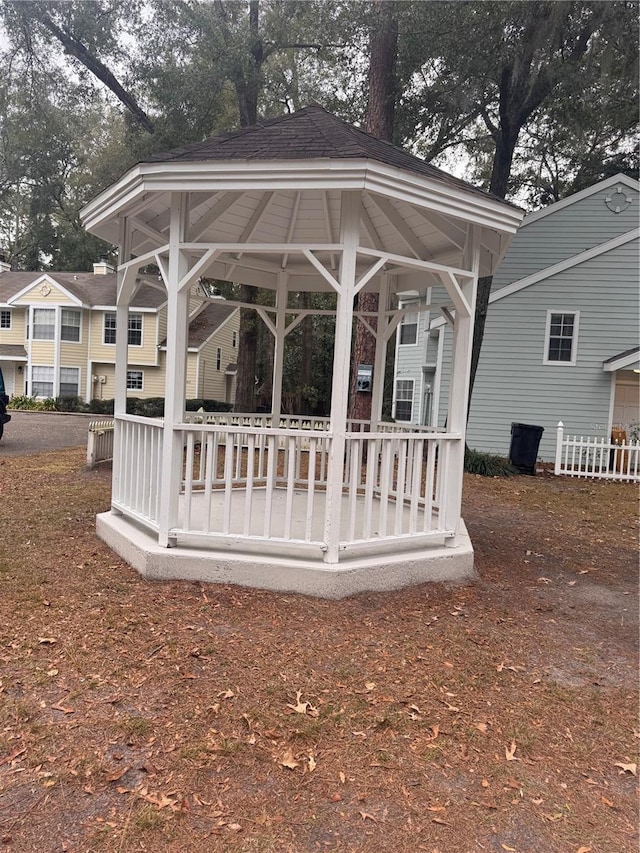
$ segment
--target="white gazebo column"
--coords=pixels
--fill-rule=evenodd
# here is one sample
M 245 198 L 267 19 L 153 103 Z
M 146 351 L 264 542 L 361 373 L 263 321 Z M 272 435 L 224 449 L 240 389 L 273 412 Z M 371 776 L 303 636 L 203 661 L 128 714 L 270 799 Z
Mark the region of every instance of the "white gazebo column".
M 272 406 L 271 413 L 275 423 L 275 419 L 280 417 L 281 413 L 285 336 L 286 338 L 286 313 L 288 294 L 287 285 L 288 275 L 283 271 L 278 274 L 276 297 L 276 318 L 274 342 L 274 353 L 272 387 Z
M 325 522 L 324 540 L 327 548 L 324 558 L 326 563 L 337 563 L 339 559 L 340 528 L 344 471 L 353 317 L 353 307 L 355 292 L 357 249 L 359 240 L 359 227 L 361 200 L 360 191 L 344 191 L 341 200 L 341 229 L 340 242 L 343 246 L 340 267 L 340 290 L 338 294 L 335 330 L 330 425 L 331 437 L 331 448 L 327 476 Z
M 120 219 L 120 232 L 116 294 L 116 331 L 114 385 L 114 434 L 112 486 L 112 495 L 121 498 L 121 481 L 122 437 L 118 416 L 126 414 L 127 387 L 129 307 L 135 286 L 135 276 L 129 268 L 125 271 L 121 268 L 129 259 L 130 236 L 126 216 Z M 120 515 L 119 511 L 111 509 L 115 513 Z
M 169 547 L 175 543 L 170 531 L 177 526 L 179 498 L 182 478 L 183 452 L 182 433 L 175 427 L 183 421 L 185 397 L 188 317 L 188 287 L 178 287 L 188 270 L 188 259 L 181 246 L 185 239 L 188 214 L 188 197 L 186 193 L 172 193 L 170 217 L 168 276 L 167 287 L 167 337 L 164 423 L 160 478 L 160 496 L 158 541 L 161 547 Z
M 465 444 L 469 386 L 479 262 L 480 249 L 477 231 L 473 226 L 469 226 L 468 237 L 464 252 L 464 266 L 473 271 L 472 277 L 459 282 L 468 310 L 463 311 L 457 305 L 453 330 L 453 341 L 450 394 L 447 424 L 447 432 L 461 435 L 461 441 L 452 443 L 448 455 L 448 464 L 444 470 L 444 475 L 447 479 L 445 491 L 445 527 L 455 531 L 455 535 L 445 540 L 445 546 L 456 547 L 459 543 L 459 536 L 461 515 Z

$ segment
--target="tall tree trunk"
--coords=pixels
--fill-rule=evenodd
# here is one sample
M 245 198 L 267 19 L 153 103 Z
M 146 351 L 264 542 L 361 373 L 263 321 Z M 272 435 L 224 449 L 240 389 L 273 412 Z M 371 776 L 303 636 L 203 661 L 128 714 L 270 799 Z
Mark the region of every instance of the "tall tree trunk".
M 258 315 L 254 309 L 241 309 L 240 318 L 235 410 L 239 412 L 253 412 L 255 408 L 255 383 L 257 363 Z M 257 113 L 261 68 L 265 56 L 259 30 L 259 0 L 251 0 L 249 7 L 249 24 L 251 36 L 250 52 L 254 65 L 246 75 L 240 70 L 234 83 L 237 96 L 241 127 L 251 126 L 257 123 Z M 257 295 L 256 288 L 241 284 L 240 293 L 241 301 L 251 304 L 256 302 Z
M 398 26 L 396 0 L 374 0 L 372 7 L 372 19 L 369 36 L 370 60 L 368 75 L 368 100 L 365 126 L 367 131 L 384 140 L 391 141 L 393 137 L 395 107 L 397 92 L 396 68 L 398 40 Z M 371 393 L 356 392 L 357 369 L 360 364 L 374 365 L 376 344 L 375 339 L 362 323 L 356 322 L 353 361 L 351 370 L 349 416 L 354 419 L 370 421 L 371 417 Z M 373 293 L 360 293 L 357 302 L 357 310 L 364 312 L 378 312 L 378 295 Z M 377 329 L 377 319 L 369 318 L 372 328 Z M 384 377 L 374 377 L 374 381 L 384 381 Z
M 471 399 L 476 377 L 484 334 L 492 284 L 493 276 L 479 277 L 478 284 L 473 335 L 467 417 L 469 417 Z M 504 131 L 496 140 L 496 147 L 492 167 L 490 186 L 490 192 L 499 197 L 504 199 L 507 194 L 513 158 L 518 136 L 518 131 L 509 133 Z
M 308 389 L 314 386 L 313 373 L 313 359 L 314 337 L 313 317 L 308 315 L 301 322 L 301 358 L 300 375 L 301 403 L 299 414 L 312 414 L 311 404 L 305 397 Z M 312 298 L 310 292 L 300 292 L 299 297 L 299 304 L 301 308 L 309 310 L 312 306 Z
M 250 413 L 255 411 L 256 375 L 256 360 L 258 329 L 258 316 L 255 310 L 242 308 L 240 314 L 236 391 L 234 410 L 238 412 L 246 412 Z M 251 304 L 255 304 L 257 300 L 257 289 L 251 286 L 241 285 L 241 301 Z

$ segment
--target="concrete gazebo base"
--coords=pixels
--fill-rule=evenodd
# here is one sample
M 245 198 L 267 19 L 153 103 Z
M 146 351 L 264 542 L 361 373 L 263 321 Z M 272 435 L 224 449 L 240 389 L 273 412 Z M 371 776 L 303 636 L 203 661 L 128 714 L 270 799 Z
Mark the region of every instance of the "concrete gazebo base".
M 457 546 L 452 548 L 438 542 L 416 551 L 406 551 L 400 554 L 378 554 L 373 564 L 371 557 L 356 557 L 334 564 L 296 557 L 230 553 L 219 549 L 180 546 L 168 549 L 159 546 L 155 534 L 124 517 L 107 512 L 97 516 L 97 534 L 104 542 L 142 576 L 150 580 L 184 580 L 229 584 L 336 599 L 367 591 L 388 591 L 426 582 L 458 582 L 475 578 L 472 544 L 462 521 Z

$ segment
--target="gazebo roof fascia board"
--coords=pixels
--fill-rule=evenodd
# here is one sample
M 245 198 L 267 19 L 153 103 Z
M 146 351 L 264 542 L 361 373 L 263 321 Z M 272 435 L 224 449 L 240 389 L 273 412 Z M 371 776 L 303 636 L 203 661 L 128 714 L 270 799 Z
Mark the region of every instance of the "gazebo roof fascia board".
M 514 234 L 523 217 L 523 211 L 506 202 L 439 182 L 431 178 L 366 159 L 360 161 L 335 159 L 302 161 L 245 161 L 171 162 L 142 164 L 133 168 L 116 183 L 85 205 L 81 212 L 86 229 L 110 239 L 114 217 L 125 214 L 148 193 L 220 191 L 321 190 L 365 190 L 509 234 Z

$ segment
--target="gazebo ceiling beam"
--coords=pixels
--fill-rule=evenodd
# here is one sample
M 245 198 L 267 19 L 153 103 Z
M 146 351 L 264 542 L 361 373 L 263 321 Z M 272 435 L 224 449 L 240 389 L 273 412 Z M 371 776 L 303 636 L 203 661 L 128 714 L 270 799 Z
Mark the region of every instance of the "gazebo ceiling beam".
M 417 259 L 426 260 L 430 258 L 430 254 L 426 248 L 421 242 L 415 233 L 408 225 L 389 199 L 374 195 L 369 195 L 373 202 L 388 222 L 395 230 L 402 239 L 412 253 Z
M 127 270 L 130 268 L 135 268 L 136 272 L 141 267 L 148 263 L 156 263 L 159 255 L 167 254 L 169 250 L 169 245 L 167 244 L 154 250 L 150 251 L 136 257 L 118 266 L 120 270 Z
M 438 275 L 444 273 L 465 278 L 473 278 L 473 271 L 442 265 L 429 260 L 422 260 L 415 258 L 404 257 L 395 253 L 385 252 L 360 246 L 357 251 L 359 255 L 369 256 L 379 258 L 384 258 L 388 263 L 397 265 L 402 268 L 417 269 L 427 272 L 432 272 Z
M 365 286 L 385 265 L 386 261 L 384 258 L 380 258 L 364 273 L 360 277 L 356 282 L 355 289 L 356 294 L 360 292 Z
M 181 291 L 195 282 L 206 270 L 209 265 L 214 262 L 219 252 L 216 250 L 209 250 L 204 256 L 200 258 L 178 284 L 178 291 Z
M 220 198 L 215 201 L 211 208 L 197 220 L 191 224 L 187 232 L 189 241 L 197 241 L 216 221 L 220 217 L 244 194 L 241 192 L 224 192 Z
M 431 225 L 457 249 L 463 250 L 466 243 L 467 237 L 466 229 L 457 225 L 449 218 L 434 211 L 430 211 L 416 207 L 415 209 L 424 220 Z
M 212 249 L 216 249 L 223 253 L 239 253 L 246 254 L 250 253 L 261 254 L 305 254 L 309 252 L 341 252 L 343 248 L 341 244 L 307 243 L 281 243 L 277 242 L 269 243 L 215 242 L 197 242 L 189 241 L 179 245 L 182 250 L 194 252 L 202 252 Z
M 361 210 L 361 220 L 368 235 L 375 248 L 381 251 L 384 250 L 384 244 L 375 226 L 367 209 L 363 203 Z
M 455 276 L 450 272 L 444 272 L 440 274 L 441 280 L 453 302 L 456 312 L 463 316 L 468 317 L 472 316 L 471 307 L 463 291 L 461 286 Z
M 137 231 L 143 234 L 157 246 L 161 246 L 166 244 L 167 240 L 166 236 L 151 226 L 136 217 L 129 217 L 129 223 L 132 232 Z
M 329 204 L 329 199 L 327 190 L 321 193 L 322 204 L 324 223 L 326 231 L 327 240 L 331 243 L 335 242 L 332 226 Z M 330 259 L 331 267 L 333 270 L 337 269 L 336 255 L 332 254 Z
M 341 285 L 315 256 L 310 249 L 306 249 L 303 253 L 310 262 L 337 293 L 341 293 L 342 289 Z
M 291 243 L 296 225 L 301 196 L 301 192 L 297 192 L 294 197 L 294 202 L 291 211 L 291 213 L 287 229 L 286 238 L 287 243 Z M 288 253 L 285 253 L 282 258 L 281 263 L 281 268 L 282 270 L 286 269 L 288 260 Z
M 270 204 L 274 196 L 273 192 L 263 193 L 258 204 L 252 214 L 240 237 L 241 242 L 245 243 L 251 240 L 258 226 Z M 231 280 L 236 266 L 232 266 L 228 273 Z M 243 252 L 238 252 L 235 256 L 236 260 L 242 259 Z

